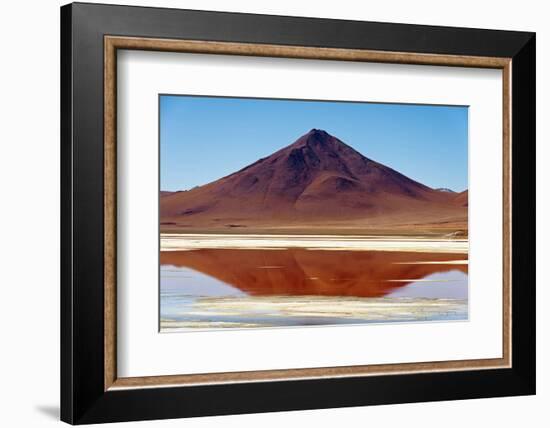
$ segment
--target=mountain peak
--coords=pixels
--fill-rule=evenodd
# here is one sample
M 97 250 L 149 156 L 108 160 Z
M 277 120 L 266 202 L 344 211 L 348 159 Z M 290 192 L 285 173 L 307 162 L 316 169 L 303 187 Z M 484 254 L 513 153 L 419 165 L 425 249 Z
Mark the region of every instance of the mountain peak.
M 335 138 L 324 130 L 320 129 L 313 128 L 306 134 L 304 135 L 307 136 L 309 140 L 310 139 L 317 139 L 321 141 L 325 141 L 326 140 Z
M 325 131 L 320 129 L 313 128 L 308 132 L 300 137 L 294 144 L 295 147 L 304 147 L 304 146 L 312 148 L 318 147 L 321 148 L 329 148 L 327 147 L 338 145 L 337 143 L 343 144 L 336 138 Z
M 292 144 L 283 149 L 281 152 L 286 160 L 286 166 L 308 180 L 313 180 L 315 175 L 321 171 L 336 173 L 351 177 L 354 177 L 352 170 L 357 168 L 364 168 L 368 160 L 363 156 L 337 138 L 323 130 L 314 128 L 300 137 Z
M 331 136 L 324 130 L 320 129 L 312 128 L 307 134 L 311 135 L 324 136 Z

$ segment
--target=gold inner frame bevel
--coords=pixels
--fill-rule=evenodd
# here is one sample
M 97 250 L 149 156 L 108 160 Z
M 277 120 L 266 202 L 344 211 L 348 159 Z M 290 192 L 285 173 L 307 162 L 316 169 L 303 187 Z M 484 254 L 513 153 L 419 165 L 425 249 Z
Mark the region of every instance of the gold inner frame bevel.
M 322 378 L 355 377 L 360 376 L 505 368 L 511 367 L 511 188 L 512 181 L 511 154 L 511 58 L 429 54 L 314 47 L 167 39 L 109 36 L 104 36 L 104 386 L 104 390 L 151 387 L 184 386 L 210 384 Z M 117 121 L 116 117 L 117 49 L 251 56 L 388 63 L 468 67 L 501 69 L 503 85 L 503 286 L 503 346 L 501 358 L 392 364 L 366 365 L 215 373 L 121 378 L 117 377 L 116 356 L 117 327 L 116 320 L 116 191 L 117 187 L 116 148 Z

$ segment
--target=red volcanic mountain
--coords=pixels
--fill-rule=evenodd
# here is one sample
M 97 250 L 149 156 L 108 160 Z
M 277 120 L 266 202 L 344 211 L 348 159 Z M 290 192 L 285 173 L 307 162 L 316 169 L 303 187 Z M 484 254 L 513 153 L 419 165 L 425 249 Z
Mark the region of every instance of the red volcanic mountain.
M 467 209 L 456 202 L 456 194 L 438 191 L 413 180 L 398 172 L 364 156 L 337 138 L 321 130 L 313 129 L 292 144 L 228 176 L 191 190 L 163 194 L 160 202 L 161 224 L 162 228 L 224 228 L 239 227 L 272 228 L 354 228 L 385 227 L 409 228 L 428 227 L 445 230 L 467 229 Z

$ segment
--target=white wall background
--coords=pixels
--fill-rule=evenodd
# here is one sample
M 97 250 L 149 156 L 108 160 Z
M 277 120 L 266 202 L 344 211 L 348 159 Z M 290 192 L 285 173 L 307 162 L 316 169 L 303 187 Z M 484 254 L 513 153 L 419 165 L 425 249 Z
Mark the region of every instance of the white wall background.
M 0 353 L 0 420 L 3 427 L 40 427 L 58 425 L 59 387 L 59 59 L 59 7 L 63 2 L 56 0 L 28 0 L 23 2 L 4 2 L 0 8 L 1 53 L 0 82 L 0 190 L 2 205 L 0 211 L 0 321 L 1 330 Z M 550 301 L 549 282 L 550 276 L 544 268 L 550 253 L 543 245 L 549 234 L 550 206 L 546 184 L 550 182 L 550 158 L 548 117 L 549 75 L 550 30 L 545 2 L 537 0 L 510 1 L 506 0 L 446 2 L 435 0 L 389 0 L 384 2 L 267 0 L 262 2 L 241 0 L 171 0 L 120 1 L 128 4 L 333 18 L 537 31 L 537 118 L 538 184 L 537 193 L 538 333 L 538 395 L 534 397 L 507 398 L 310 411 L 138 423 L 142 426 L 173 427 L 206 427 L 355 426 L 460 427 L 488 424 L 502 428 L 526 425 L 537 427 L 549 423 L 545 406 L 550 404 L 549 332 L 550 318 L 545 303 Z M 124 426 L 139 426 L 135 423 Z

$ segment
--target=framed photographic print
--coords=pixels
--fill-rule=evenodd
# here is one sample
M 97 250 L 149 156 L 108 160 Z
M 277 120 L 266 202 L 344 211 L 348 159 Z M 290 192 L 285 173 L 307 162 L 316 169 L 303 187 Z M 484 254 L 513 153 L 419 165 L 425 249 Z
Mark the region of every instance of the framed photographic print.
M 62 420 L 74 424 L 535 394 L 535 35 L 531 33 L 75 3 L 61 8 L 62 243 L 61 344 Z

